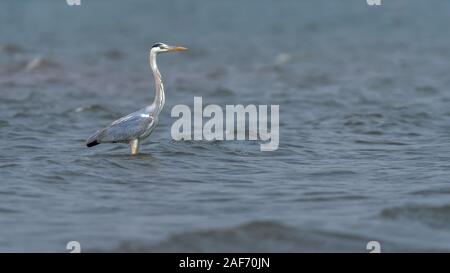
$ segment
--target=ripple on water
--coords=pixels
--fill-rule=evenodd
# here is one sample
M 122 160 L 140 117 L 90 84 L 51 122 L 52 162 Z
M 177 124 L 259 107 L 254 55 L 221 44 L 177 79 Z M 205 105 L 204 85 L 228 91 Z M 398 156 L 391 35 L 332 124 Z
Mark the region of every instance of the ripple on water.
M 327 171 L 322 171 L 310 173 L 309 175 L 315 177 L 319 177 L 323 176 L 328 177 L 341 176 L 356 175 L 357 173 L 353 171 L 349 170 L 325 170 Z
M 102 55 L 107 59 L 114 61 L 122 60 L 126 55 L 124 52 L 118 49 L 109 49 L 111 50 L 107 50 L 103 52 L 102 51 Z
M 204 140 L 200 141 L 176 141 L 172 140 L 170 143 L 172 148 L 179 151 L 180 147 L 184 148 L 182 153 L 192 154 L 194 155 L 199 153 L 208 152 L 212 152 L 223 153 L 228 155 L 232 155 L 243 156 L 250 155 L 256 153 L 260 154 L 259 146 L 260 142 L 258 141 L 234 141 L 216 140 L 208 141 Z
M 20 166 L 19 164 L 13 163 L 7 163 L 5 164 L 0 164 L 0 168 L 10 168 Z
M 408 145 L 408 143 L 400 142 L 396 141 L 382 140 L 356 140 L 353 142 L 357 144 L 370 145 L 384 145 L 397 146 L 401 146 Z
M 426 196 L 441 195 L 450 195 L 450 188 L 441 188 L 439 189 L 431 189 L 419 190 L 411 192 L 412 195 Z
M 234 95 L 234 91 L 228 88 L 222 87 L 217 87 L 212 93 L 211 95 L 215 97 L 229 97 Z
M 446 229 L 450 228 L 450 205 L 434 206 L 412 205 L 406 205 L 408 206 L 397 207 L 385 209 L 380 213 L 383 218 L 398 220 L 405 220 L 417 222 L 433 227 L 438 228 Z
M 18 45 L 16 44 L 3 44 L 5 45 L 0 45 L 0 52 L 3 52 L 11 56 L 16 54 L 20 54 L 24 52 L 24 49 Z
M 21 211 L 9 208 L 4 208 L 0 207 L 0 213 L 5 214 L 11 214 L 16 213 Z
M 99 104 L 94 104 L 92 105 L 85 106 L 83 107 L 79 107 L 74 110 L 74 111 L 78 113 L 81 112 L 89 112 L 93 113 L 104 112 L 111 113 L 111 111 L 105 107 Z
M 0 120 L 0 129 L 10 126 L 9 122 L 2 120 Z
M 421 86 L 416 86 L 415 89 L 418 93 L 421 93 L 429 95 L 434 95 L 439 93 L 439 89 L 437 87 L 430 85 L 419 85 Z

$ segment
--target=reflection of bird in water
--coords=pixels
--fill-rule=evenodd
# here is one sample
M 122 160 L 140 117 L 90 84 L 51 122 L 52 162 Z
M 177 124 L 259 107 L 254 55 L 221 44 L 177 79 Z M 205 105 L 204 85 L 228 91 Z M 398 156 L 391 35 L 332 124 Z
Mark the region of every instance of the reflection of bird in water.
M 107 127 L 98 131 L 87 140 L 86 145 L 90 147 L 103 143 L 129 143 L 131 147 L 131 154 L 135 155 L 139 153 L 139 148 L 141 141 L 149 136 L 155 128 L 158 121 L 158 116 L 164 105 L 165 100 L 164 89 L 160 73 L 157 66 L 156 59 L 156 55 L 160 53 L 169 52 L 185 51 L 187 49 L 183 47 L 174 47 L 161 43 L 157 43 L 151 48 L 149 58 L 155 81 L 155 97 L 152 104 L 142 109 L 132 113 L 113 122 Z

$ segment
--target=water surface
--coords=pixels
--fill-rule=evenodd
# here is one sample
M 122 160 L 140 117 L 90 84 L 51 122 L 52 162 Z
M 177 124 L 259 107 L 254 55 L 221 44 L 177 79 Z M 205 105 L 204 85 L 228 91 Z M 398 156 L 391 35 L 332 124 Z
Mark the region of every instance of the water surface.
M 229 1 L 82 1 L 82 7 L 69 7 L 62 1 L 11 1 L 0 2 L 0 251 L 65 251 L 67 241 L 78 240 L 85 251 L 364 251 L 368 241 L 379 240 L 384 251 L 450 251 L 450 139 L 450 76 L 449 1 L 385 0 L 382 7 L 369 7 L 362 1 Z M 240 141 L 172 141 L 170 135 L 172 105 L 180 104 L 193 105 L 193 96 L 203 96 L 203 104 L 280 104 L 280 146 L 276 152 L 260 152 L 258 142 Z M 148 67 L 147 54 L 150 46 L 159 41 L 187 46 L 191 50 L 187 54 L 162 55 L 158 60 L 165 82 L 167 101 L 157 128 L 138 156 L 131 157 L 127 145 L 102 145 L 89 149 L 84 146 L 85 139 L 102 126 L 151 102 L 153 98 L 153 80 Z

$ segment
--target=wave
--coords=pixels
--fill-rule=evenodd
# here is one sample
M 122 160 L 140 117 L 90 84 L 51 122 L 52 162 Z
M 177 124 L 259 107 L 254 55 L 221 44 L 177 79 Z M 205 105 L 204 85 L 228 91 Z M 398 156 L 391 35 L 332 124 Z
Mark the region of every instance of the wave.
M 40 56 L 39 56 L 32 59 L 25 65 L 24 70 L 28 72 L 37 71 L 48 69 L 60 69 L 61 65 L 47 58 Z
M 24 51 L 25 50 L 18 45 L 14 44 L 6 44 L 4 45 L 0 45 L 0 52 L 2 52 L 10 56 L 23 53 Z
M 422 224 L 430 226 L 434 228 L 446 229 L 450 229 L 450 204 L 446 204 L 448 205 L 435 206 L 410 205 L 385 209 L 381 213 L 381 217 L 394 220 L 405 220 L 422 223 Z
M 337 233 L 304 230 L 300 230 L 290 226 L 279 223 L 275 221 L 251 221 L 237 226 L 226 228 L 214 228 L 181 233 L 169 236 L 167 239 L 155 244 L 147 244 L 140 242 L 128 241 L 122 242 L 119 246 L 107 251 L 120 252 L 320 252 L 335 251 L 339 252 L 360 251 L 365 251 L 364 247 L 361 247 L 362 242 L 368 242 L 367 238 Z

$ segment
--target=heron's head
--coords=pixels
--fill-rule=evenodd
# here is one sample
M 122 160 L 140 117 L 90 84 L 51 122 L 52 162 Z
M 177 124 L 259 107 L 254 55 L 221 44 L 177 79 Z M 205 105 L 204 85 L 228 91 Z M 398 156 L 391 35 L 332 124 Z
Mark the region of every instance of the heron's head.
M 187 49 L 188 48 L 177 46 L 170 46 L 163 43 L 157 43 L 152 46 L 151 51 L 152 52 L 156 53 L 156 54 L 168 52 L 173 52 L 186 51 Z

